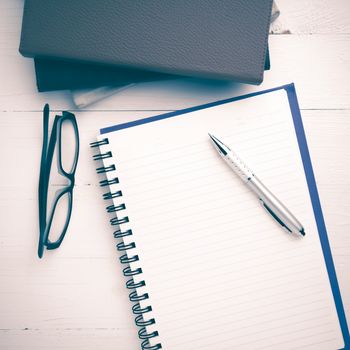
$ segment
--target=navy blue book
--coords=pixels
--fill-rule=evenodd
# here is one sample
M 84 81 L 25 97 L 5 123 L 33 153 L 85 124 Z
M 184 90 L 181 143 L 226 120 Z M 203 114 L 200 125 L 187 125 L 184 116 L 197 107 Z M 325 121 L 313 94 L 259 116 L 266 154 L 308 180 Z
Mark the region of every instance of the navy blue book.
M 103 196 L 106 209 L 111 215 L 112 230 L 124 269 L 135 319 L 143 349 L 171 349 L 350 349 L 349 332 L 337 279 L 294 85 L 290 84 L 273 89 L 117 125 L 102 128 L 96 142 L 91 144 L 98 152 L 94 157 L 98 173 L 104 176 L 99 184 L 106 190 Z M 212 145 L 208 133 L 212 133 L 239 154 L 260 179 L 296 216 L 304 226 L 306 236 L 288 233 L 266 211 L 244 182 L 229 169 Z

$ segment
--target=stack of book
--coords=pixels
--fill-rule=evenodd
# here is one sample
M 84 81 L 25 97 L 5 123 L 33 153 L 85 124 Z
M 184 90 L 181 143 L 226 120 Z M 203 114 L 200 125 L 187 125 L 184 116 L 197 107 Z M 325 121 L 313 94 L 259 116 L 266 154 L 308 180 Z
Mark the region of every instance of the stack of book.
M 254 0 L 247 2 L 228 0 L 217 2 L 206 0 L 163 2 L 156 0 L 142 1 L 102 0 L 97 2 L 93 0 L 80 1 L 74 0 L 49 1 L 41 0 L 25 0 L 20 46 L 19 50 L 24 56 L 34 58 L 38 91 L 97 88 L 108 85 L 118 89 L 139 82 L 170 79 L 186 76 L 209 79 L 230 80 L 247 83 L 258 84 L 262 82 L 264 70 L 269 69 L 268 33 L 271 16 L 272 0 Z

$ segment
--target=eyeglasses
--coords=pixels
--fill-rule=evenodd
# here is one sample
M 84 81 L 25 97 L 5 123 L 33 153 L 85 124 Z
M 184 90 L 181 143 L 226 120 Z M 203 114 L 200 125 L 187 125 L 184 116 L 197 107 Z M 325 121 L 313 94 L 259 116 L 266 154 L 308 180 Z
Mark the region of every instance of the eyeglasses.
M 56 115 L 54 120 L 50 137 L 48 131 L 49 127 L 49 105 L 46 104 L 43 111 L 43 140 L 38 193 L 39 191 L 39 226 L 40 234 L 39 238 L 38 255 L 41 259 L 45 247 L 49 250 L 56 249 L 61 245 L 67 230 L 71 216 L 73 199 L 73 189 L 75 181 L 75 173 L 77 165 L 79 153 L 79 139 L 77 122 L 73 113 L 63 111 L 61 115 Z M 69 181 L 68 183 L 56 191 L 52 200 L 50 209 L 48 210 L 48 200 L 49 190 L 58 184 L 49 184 L 53 177 L 51 171 L 55 152 L 57 155 L 57 169 L 59 174 Z M 57 220 L 59 225 L 55 225 Z M 52 235 L 54 238 L 49 239 Z

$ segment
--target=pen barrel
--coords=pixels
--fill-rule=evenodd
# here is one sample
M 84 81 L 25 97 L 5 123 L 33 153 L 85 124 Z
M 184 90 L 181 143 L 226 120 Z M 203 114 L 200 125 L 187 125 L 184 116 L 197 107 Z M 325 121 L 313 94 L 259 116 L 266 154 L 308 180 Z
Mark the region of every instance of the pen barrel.
M 303 229 L 302 225 L 296 218 L 278 198 L 255 176 L 253 176 L 248 180 L 247 185 L 257 196 L 260 200 L 262 204 L 267 210 L 278 222 L 282 222 L 289 232 L 300 233 Z

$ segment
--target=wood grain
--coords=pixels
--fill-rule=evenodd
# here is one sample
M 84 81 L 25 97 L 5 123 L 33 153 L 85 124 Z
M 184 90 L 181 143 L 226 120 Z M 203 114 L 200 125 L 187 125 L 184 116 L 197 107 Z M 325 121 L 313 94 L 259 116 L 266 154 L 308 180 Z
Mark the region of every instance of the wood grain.
M 350 4 L 348 0 L 300 0 L 296 1 L 284 0 L 277 0 L 277 3 L 282 13 L 287 21 L 292 33 L 297 34 L 350 34 Z
M 47 252 L 41 262 L 36 256 L 38 229 L 37 188 L 42 136 L 42 121 L 41 110 L 45 102 L 49 102 L 52 108 L 58 110 L 74 108 L 68 92 L 36 93 L 32 60 L 21 57 L 18 51 L 23 0 L 1 0 L 0 5 L 0 78 L 0 149 L 2 162 L 0 180 L 0 349 L 25 349 L 134 349 L 139 347 L 121 268 L 118 259 L 103 202 L 88 143 L 92 141 L 100 127 L 186 107 L 294 81 L 296 85 L 315 173 L 348 320 L 350 315 L 350 179 L 348 175 L 350 170 L 350 38 L 349 3 L 344 0 L 300 0 L 296 2 L 279 0 L 277 4 L 288 21 L 293 35 L 270 35 L 272 70 L 266 74 L 264 83 L 258 87 L 229 83 L 213 83 L 191 79 L 169 82 L 141 84 L 77 113 L 82 148 L 77 173 L 73 213 L 69 230 L 60 250 Z M 57 189 L 62 180 L 58 176 L 53 187 Z

